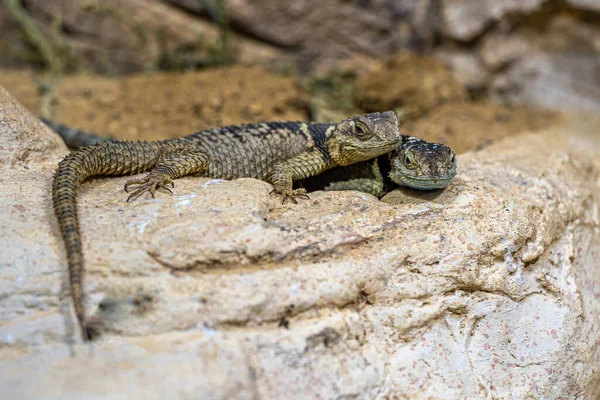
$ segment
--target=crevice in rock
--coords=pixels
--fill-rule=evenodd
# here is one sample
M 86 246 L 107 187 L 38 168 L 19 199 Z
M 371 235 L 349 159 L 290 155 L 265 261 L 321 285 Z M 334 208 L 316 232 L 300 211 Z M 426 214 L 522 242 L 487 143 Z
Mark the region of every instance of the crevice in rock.
M 467 284 L 462 285 L 458 285 L 457 287 L 445 292 L 444 291 L 444 295 L 451 294 L 461 291 L 467 293 L 484 293 L 502 297 L 507 298 L 516 303 L 522 302 L 524 300 L 529 297 L 537 294 L 546 295 L 543 291 L 533 291 L 526 293 L 522 295 L 515 295 L 508 292 L 502 290 L 498 290 L 488 289 L 484 287 L 480 286 L 476 286 Z
M 521 368 L 526 368 L 530 366 L 540 366 L 548 363 L 550 361 L 534 361 L 527 363 L 521 364 L 521 363 L 509 348 L 508 347 L 508 352 L 509 354 L 515 361 L 514 365 Z
M 368 241 L 370 239 L 359 235 L 358 240 L 338 243 L 328 249 L 322 250 L 318 249 L 318 245 L 323 242 L 314 242 L 310 244 L 296 248 L 284 254 L 275 253 L 274 251 L 269 251 L 256 256 L 250 256 L 244 252 L 235 253 L 234 257 L 225 261 L 221 258 L 217 258 L 205 260 L 196 260 L 184 266 L 178 266 L 161 259 L 159 255 L 152 251 L 145 250 L 147 255 L 162 266 L 176 273 L 199 273 L 203 275 L 214 273 L 214 274 L 233 273 L 246 273 L 255 271 L 258 269 L 279 269 L 287 267 L 291 265 L 295 265 L 299 262 L 308 262 L 312 260 L 317 260 L 320 262 L 326 262 L 332 259 L 334 255 L 342 253 L 349 247 L 356 246 Z

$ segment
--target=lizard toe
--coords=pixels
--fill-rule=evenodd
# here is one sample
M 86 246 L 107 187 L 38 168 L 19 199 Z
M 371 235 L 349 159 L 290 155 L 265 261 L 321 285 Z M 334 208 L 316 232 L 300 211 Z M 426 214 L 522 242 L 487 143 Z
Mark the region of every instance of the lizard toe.
M 143 194 L 148 191 L 150 191 L 151 185 L 150 183 L 145 183 L 132 192 L 128 197 L 126 201 L 128 202 L 134 200 L 138 198 Z
M 269 193 L 271 194 L 275 193 L 276 194 L 281 194 L 283 198 L 282 200 L 282 204 L 285 204 L 288 200 L 297 205 L 297 198 L 302 198 L 309 199 L 305 189 L 301 188 L 302 189 L 287 190 L 283 190 L 275 188 Z
M 165 185 L 166 184 L 161 183 L 158 187 L 159 189 L 163 189 L 167 191 L 171 194 L 173 194 L 173 192 L 170 188 Z
M 141 185 L 147 182 L 147 179 L 145 178 L 134 178 L 136 179 L 131 179 L 126 182 L 124 186 L 124 191 L 128 193 L 129 191 L 130 186 L 135 185 Z
M 132 201 L 138 198 L 144 193 L 149 192 L 153 199 L 158 189 L 165 189 L 172 194 L 172 191 L 165 185 L 171 184 L 171 187 L 174 187 L 174 183 L 166 174 L 160 173 L 155 173 L 149 172 L 146 177 L 128 180 L 124 188 L 126 192 L 129 192 L 130 187 L 133 185 L 138 185 L 127 199 L 127 202 Z

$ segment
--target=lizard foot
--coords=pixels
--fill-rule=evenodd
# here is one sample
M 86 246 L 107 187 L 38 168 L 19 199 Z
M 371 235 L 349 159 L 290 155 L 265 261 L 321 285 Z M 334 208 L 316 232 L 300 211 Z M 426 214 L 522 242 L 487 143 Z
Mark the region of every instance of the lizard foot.
M 138 185 L 127 199 L 127 202 L 136 199 L 146 192 L 150 192 L 152 198 L 155 198 L 155 194 L 158 189 L 164 189 L 172 194 L 172 191 L 166 185 L 170 184 L 173 189 L 174 183 L 166 174 L 160 173 L 154 173 L 150 172 L 143 178 L 132 179 L 126 182 L 124 186 L 125 192 L 129 192 L 130 185 Z
M 284 204 L 288 199 L 295 204 L 297 204 L 296 198 L 301 198 L 310 199 L 306 192 L 306 190 L 302 188 L 298 189 L 291 190 L 287 189 L 279 189 L 275 188 L 269 193 L 271 194 L 275 193 L 283 196 L 282 204 Z

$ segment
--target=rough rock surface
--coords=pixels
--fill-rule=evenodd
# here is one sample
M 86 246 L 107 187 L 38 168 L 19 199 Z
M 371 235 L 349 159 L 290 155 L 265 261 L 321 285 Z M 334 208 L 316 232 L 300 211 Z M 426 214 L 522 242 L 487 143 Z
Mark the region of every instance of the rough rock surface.
M 342 0 L 298 0 L 291 3 L 274 0 L 251 1 L 243 0 L 228 0 L 227 7 L 235 59 L 241 62 L 269 61 L 290 56 L 304 72 L 333 67 L 340 59 L 361 61 L 392 53 L 401 49 L 420 48 L 433 40 L 437 15 L 434 1 L 380 0 L 373 2 L 349 2 Z M 28 0 L 23 2 L 38 24 L 49 34 L 56 20 L 62 23 L 62 35 L 73 51 L 74 58 L 80 66 L 103 72 L 124 72 L 139 71 L 157 65 L 160 58 L 184 47 L 192 47 L 203 54 L 219 37 L 219 28 L 206 6 L 215 3 L 192 0 L 105 0 L 101 2 L 82 0 Z M 19 45 L 0 40 L 0 50 L 3 46 L 16 51 L 6 60 L 0 60 L 0 64 L 7 65 L 20 55 L 24 58 L 27 45 L 16 25 L 12 24 L 3 31 Z M 0 14 L 7 14 L 5 6 L 0 2 Z
M 434 49 L 434 53 L 451 66 L 459 80 L 466 83 L 470 89 L 478 91 L 487 87 L 489 96 L 506 102 L 536 105 L 549 109 L 582 112 L 598 112 L 600 93 L 597 89 L 600 85 L 600 27 L 599 20 L 600 2 L 583 0 L 561 1 L 547 0 L 513 1 L 445 0 L 442 4 L 441 18 L 444 37 L 450 40 Z M 457 40 L 464 43 L 458 47 L 454 45 Z
M 408 1 L 403 0 L 350 1 L 340 0 L 297 0 L 291 3 L 277 0 L 252 1 L 248 0 L 228 0 L 228 12 L 233 28 L 266 42 L 291 51 L 296 55 L 300 71 L 316 71 L 329 69 L 334 66 L 341 60 L 352 60 L 357 63 L 378 56 L 388 55 L 401 49 L 418 49 L 433 41 L 433 37 L 437 23 L 436 2 L 429 0 Z M 194 12 L 202 13 L 199 2 L 191 0 L 162 0 Z
M 464 85 L 469 90 L 475 92 L 480 92 L 487 88 L 489 76 L 488 72 L 477 54 L 468 50 L 446 49 L 443 48 L 434 52 L 433 56 L 437 58 L 450 68 L 454 75 L 456 80 Z
M 545 0 L 504 0 L 500 1 L 494 0 L 442 0 L 442 8 L 441 13 L 444 33 L 454 39 L 467 41 L 474 38 L 493 22 L 500 21 L 506 14 L 525 14 L 538 10 Z
M 513 103 L 521 103 L 536 104 L 547 109 L 564 110 L 579 112 L 596 113 L 600 112 L 600 94 L 599 85 L 600 64 L 597 56 L 587 56 L 576 53 L 569 54 L 539 54 L 516 62 L 501 75 L 495 78 L 491 90 L 492 94 L 499 98 L 505 99 Z M 575 70 L 579 74 L 573 74 Z
M 175 195 L 127 204 L 121 188 L 126 178 L 96 179 L 83 185 L 79 203 L 87 270 L 88 311 L 104 326 L 104 337 L 92 345 L 79 344 L 66 291 L 65 255 L 51 207 L 50 184 L 55 163 L 67 152 L 58 139 L 0 88 L 0 174 L 3 183 L 0 282 L 0 380 L 4 399 L 31 398 L 161 398 L 182 397 L 216 399 L 287 398 L 424 398 L 428 399 L 593 398 L 599 397 L 600 335 L 600 226 L 599 215 L 597 145 L 590 136 L 565 135 L 566 128 L 523 136 L 494 144 L 483 151 L 460 156 L 458 178 L 442 193 L 393 192 L 382 201 L 360 193 L 313 192 L 309 201 L 284 206 L 269 194 L 269 184 L 249 179 L 227 182 L 190 177 L 178 180 Z
M 70 68 L 75 66 L 80 70 L 91 70 L 104 73 L 114 74 L 156 69 L 161 62 L 172 62 L 184 48 L 193 49 L 198 60 L 203 59 L 210 64 L 211 53 L 217 51 L 220 32 L 217 25 L 208 21 L 195 18 L 180 10 L 171 8 L 159 1 L 149 0 L 104 0 L 100 2 L 81 0 L 29 0 L 25 3 L 28 11 L 49 39 L 55 41 L 52 37 L 53 26 L 59 21 L 61 29 L 60 39 L 70 48 Z M 232 56 L 239 62 L 248 63 L 265 62 L 284 56 L 281 50 L 267 44 L 233 33 L 232 42 Z M 4 45 L 11 55 L 5 62 L 18 56 L 19 42 L 26 42 L 16 25 L 12 24 L 6 28 L 6 33 L 11 35 L 13 43 L 6 41 Z M 0 4 L 0 14 L 8 15 L 5 4 Z
M 593 11 L 600 12 L 600 3 L 596 0 L 566 0 L 567 3 L 577 8 L 580 8 L 584 10 L 588 10 Z
M 547 109 L 566 110 L 578 112 L 597 113 L 600 109 L 600 92 L 598 88 L 600 84 L 600 27 L 596 24 L 585 23 L 568 15 L 560 15 L 545 22 L 544 36 L 534 29 L 524 29 L 510 34 L 502 33 L 491 33 L 481 42 L 480 55 L 485 64 L 492 70 L 497 70 L 490 84 L 489 93 L 494 97 L 513 103 L 536 104 Z

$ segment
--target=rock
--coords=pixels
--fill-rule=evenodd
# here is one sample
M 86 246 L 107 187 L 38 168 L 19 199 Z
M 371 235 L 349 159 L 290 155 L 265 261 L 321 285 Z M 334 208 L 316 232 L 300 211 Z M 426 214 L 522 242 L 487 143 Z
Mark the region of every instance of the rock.
M 442 30 L 444 34 L 454 39 L 462 41 L 468 41 L 473 39 L 482 33 L 487 26 L 494 22 L 502 20 L 508 14 L 512 15 L 529 14 L 538 10 L 545 0 L 505 0 L 501 1 L 493 0 L 442 0 L 441 12 L 442 20 Z
M 591 11 L 600 12 L 600 3 L 596 0 L 566 0 L 566 3 L 576 8 L 587 10 Z
M 479 54 L 481 59 L 487 68 L 492 71 L 496 71 L 525 56 L 529 53 L 534 50 L 531 38 L 528 38 L 523 35 L 516 34 L 510 35 L 499 33 L 487 35 L 483 38 Z
M 406 118 L 416 118 L 442 104 L 460 102 L 464 101 L 467 97 L 465 88 L 454 77 L 451 71 L 435 58 L 427 56 L 421 56 L 405 53 L 400 53 L 392 58 L 382 67 L 357 79 L 354 97 L 357 105 L 366 111 L 381 111 L 402 108 L 401 113 Z
M 543 34 L 531 28 L 524 28 L 517 32 L 506 35 L 498 32 L 491 33 L 484 38 L 480 47 L 480 56 L 490 70 L 496 71 L 489 88 L 490 96 L 507 103 L 522 103 L 555 110 L 568 110 L 578 112 L 598 112 L 600 103 L 600 93 L 596 89 L 599 85 L 600 64 L 598 56 L 600 52 L 600 30 L 595 24 L 587 23 L 572 16 L 560 15 L 549 16 Z
M 473 52 L 454 49 L 441 49 L 433 53 L 433 56 L 441 61 L 450 68 L 456 80 L 462 84 L 468 89 L 472 91 L 480 91 L 488 86 L 489 74 L 482 62 Z
M 293 64 L 300 72 L 324 72 L 334 68 L 341 62 L 361 63 L 401 50 L 424 48 L 433 42 L 438 23 L 438 3 L 431 0 L 381 0 L 366 2 L 299 0 L 291 3 L 274 0 L 253 1 L 243 0 L 228 0 L 227 5 L 234 59 L 239 62 L 268 64 L 281 68 Z M 61 20 L 62 36 L 74 56 L 68 67 L 80 70 L 114 74 L 130 73 L 161 68 L 191 68 L 218 62 L 220 29 L 206 5 L 215 2 L 201 2 L 194 0 L 106 0 L 99 3 L 85 0 L 31 0 L 26 2 L 27 10 L 48 37 L 52 37 L 55 22 Z M 31 65 L 30 47 L 16 26 L 10 26 L 6 35 L 0 38 L 0 48 L 9 47 L 19 51 L 0 59 L 0 65 Z M 4 5 L 0 2 L 0 14 L 8 14 Z M 7 39 L 15 40 L 20 46 L 16 46 Z
M 322 1 L 318 0 L 297 0 L 292 3 L 275 0 L 263 0 L 259 2 L 248 0 L 229 0 L 227 4 L 228 14 L 234 29 L 294 53 L 300 72 L 324 72 L 336 67 L 340 61 L 360 61 L 367 57 L 371 58 L 390 54 L 395 51 L 422 48 L 432 41 L 437 27 L 437 7 L 436 2 L 429 0 L 410 1 L 406 0 L 384 0 L 351 2 L 343 0 Z M 167 2 L 197 13 L 203 12 L 197 1 L 183 0 L 164 0 Z
M 104 335 L 93 346 L 80 344 L 66 292 L 65 254 L 51 206 L 50 180 L 57 161 L 66 151 L 60 140 L 0 89 L 0 175 L 3 179 L 0 286 L 0 383 L 4 398 L 170 398 L 175 394 L 192 398 L 229 399 L 270 398 L 496 398 L 598 398 L 600 291 L 599 179 L 598 140 L 564 127 L 499 142 L 479 152 L 459 156 L 459 173 L 450 187 L 439 193 L 393 192 L 382 201 L 356 192 L 315 192 L 308 201 L 282 206 L 266 183 L 250 179 L 227 182 L 191 177 L 177 180 L 175 195 L 126 203 L 122 187 L 126 177 L 95 179 L 83 185 L 78 199 L 87 269 L 85 286 L 89 311 L 104 327 Z
M 209 64 L 215 62 L 220 31 L 216 24 L 195 18 L 180 10 L 173 8 L 154 0 L 106 0 L 99 3 L 82 0 L 31 0 L 27 2 L 28 11 L 45 34 L 51 41 L 55 22 L 60 20 L 62 31 L 69 32 L 60 36 L 72 53 L 69 68 L 87 71 L 91 70 L 102 73 L 119 74 L 158 69 L 163 63 L 186 67 L 184 58 L 188 55 L 195 57 L 189 67 L 204 63 Z M 248 64 L 263 63 L 284 57 L 283 53 L 275 47 L 232 33 L 232 56 L 236 61 Z M 0 63 L 9 63 L 16 56 L 12 55 Z M 7 14 L 4 3 L 0 7 L 0 14 Z
M 61 139 L 53 132 L 28 112 L 0 86 L 0 173 L 3 192 L 0 202 L 4 215 L 0 232 L 0 298 L 0 321 L 1 358 L 5 360 L 13 352 L 3 345 L 12 343 L 19 334 L 10 328 L 14 324 L 36 315 L 55 314 L 60 297 L 59 277 L 65 273 L 56 252 L 60 243 L 49 219 L 52 214 L 50 183 L 56 164 L 67 151 Z M 28 295 L 26 290 L 33 290 Z
M 502 74 L 495 77 L 490 88 L 491 95 L 513 104 L 532 104 L 549 109 L 565 111 L 596 113 L 600 112 L 600 93 L 597 89 L 600 84 L 600 64 L 597 56 L 581 53 L 575 51 L 566 53 L 543 53 L 531 54 L 513 64 Z
M 547 33 L 539 45 L 543 50 L 547 50 L 566 52 L 578 51 L 591 55 L 596 55 L 600 54 L 600 26 L 596 23 L 572 16 L 559 14 L 550 20 L 548 24 Z
M 27 54 L 27 44 L 22 40 L 21 33 L 17 24 L 4 9 L 4 3 L 0 3 L 0 54 L 3 54 L 0 58 L 0 65 L 4 68 L 17 68 L 22 65 L 26 60 L 22 57 L 14 56 L 18 54 Z

